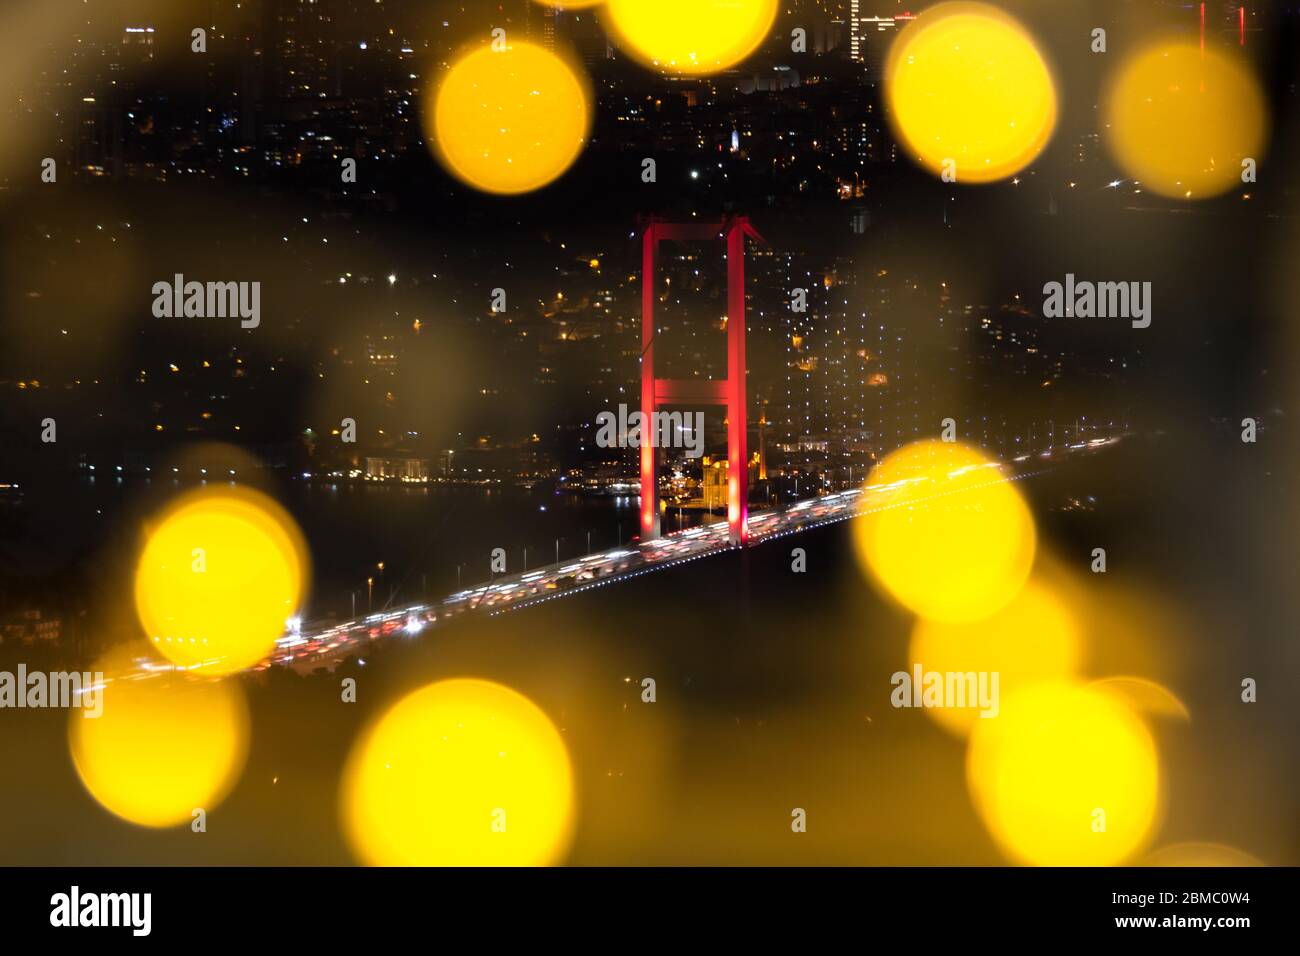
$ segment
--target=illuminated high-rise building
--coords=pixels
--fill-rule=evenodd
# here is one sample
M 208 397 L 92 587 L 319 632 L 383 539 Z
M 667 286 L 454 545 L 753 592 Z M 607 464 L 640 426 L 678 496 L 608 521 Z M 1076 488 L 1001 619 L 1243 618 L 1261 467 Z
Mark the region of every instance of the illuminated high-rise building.
M 156 34 L 155 28 L 151 26 L 129 26 L 124 28 L 122 38 L 122 58 L 124 63 L 129 63 L 135 60 L 139 62 L 153 60 Z
M 874 80 L 882 78 L 888 48 L 898 30 L 914 17 L 910 12 L 889 16 L 866 15 L 864 0 L 850 0 L 848 19 L 850 57 L 866 66 L 868 76 Z
M 833 452 L 864 449 L 874 427 L 867 410 L 869 314 L 856 295 L 856 271 L 848 258 L 836 258 L 833 262 L 817 264 L 803 256 L 788 255 L 784 257 L 786 287 L 791 290 L 791 308 L 786 312 L 783 347 L 785 351 L 783 393 L 778 403 L 778 421 L 781 446 L 790 461 L 810 465 Z
M 549 50 L 554 50 L 556 45 L 557 25 L 558 12 L 555 8 L 548 6 L 544 9 L 543 17 L 542 40 L 544 47 Z
M 332 6 L 303 0 L 269 0 L 264 7 L 266 45 L 268 61 L 268 92 L 279 99 L 288 100 L 338 95 L 338 48 Z

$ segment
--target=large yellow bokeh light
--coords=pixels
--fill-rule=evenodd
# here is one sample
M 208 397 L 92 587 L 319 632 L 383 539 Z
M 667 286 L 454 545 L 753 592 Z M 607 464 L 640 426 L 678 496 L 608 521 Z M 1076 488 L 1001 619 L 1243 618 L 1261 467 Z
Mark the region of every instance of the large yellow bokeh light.
M 703 74 L 717 72 L 738 64 L 756 50 L 770 33 L 778 8 L 777 0 L 609 0 L 605 13 L 605 21 L 615 35 L 621 48 L 644 63 L 668 73 Z
M 490 46 L 475 48 L 457 60 L 432 92 L 432 102 L 425 102 L 425 134 L 445 168 L 468 185 L 486 192 L 508 195 L 530 192 L 550 184 L 570 168 L 583 149 L 591 123 L 590 92 L 580 70 L 555 53 L 530 43 L 513 41 L 507 49 L 496 51 Z
M 1266 139 L 1266 109 L 1260 86 L 1248 67 L 1233 57 L 1212 47 L 1202 51 L 1195 42 L 1177 41 L 1151 44 L 1123 64 L 1104 98 L 1105 142 L 1117 165 L 1144 188 L 1168 197 L 1198 199 L 1216 196 L 1241 185 L 1244 159 L 1259 161 Z
M 998 718 L 974 721 L 967 757 L 968 781 L 976 808 L 1001 849 L 1015 861 L 1037 865 L 1116 865 L 1143 849 L 1154 828 L 1160 803 L 1158 758 L 1151 734 L 1141 719 L 1113 695 L 1074 683 L 1044 682 L 1004 695 Z
M 360 860 L 370 865 L 548 865 L 562 861 L 572 833 L 574 795 L 571 768 L 565 744 L 546 714 L 524 696 L 502 685 L 475 679 L 455 679 L 438 682 L 405 696 L 379 719 L 355 745 L 344 774 L 342 802 L 346 834 Z
M 1037 536 L 1028 506 L 997 464 L 967 445 L 926 439 L 890 453 L 870 474 L 864 498 L 864 512 L 853 520 L 853 540 L 859 560 L 886 592 L 910 610 L 928 619 L 953 622 L 977 620 L 999 610 L 1021 590 L 1033 563 Z
M 1057 107 L 1056 91 L 1049 68 L 1031 36 L 1018 22 L 994 7 L 978 3 L 949 2 L 927 9 L 901 31 L 891 46 L 884 71 L 891 123 L 909 155 L 934 174 L 954 173 L 957 182 L 982 183 L 1007 178 L 1030 164 L 1049 142 L 1055 126 Z
M 81 710 L 71 710 L 69 733 L 70 750 L 77 773 L 90 794 L 111 813 L 131 822 L 148 827 L 167 827 L 191 822 L 196 808 L 209 813 L 220 803 L 242 771 L 247 751 L 249 717 L 240 688 L 231 683 L 171 674 L 143 677 L 122 672 L 104 688 L 102 716 L 88 719 Z
M 243 669 L 264 660 L 284 632 L 286 620 L 297 613 L 302 601 L 308 572 L 305 548 L 293 520 L 267 496 L 245 489 L 219 487 L 188 493 L 172 505 L 149 531 L 135 573 L 135 605 L 144 633 L 156 650 L 177 666 L 219 675 Z
M 1081 656 L 1081 631 L 1076 614 L 1055 592 L 1032 579 L 1011 602 L 988 617 L 973 622 L 953 623 L 921 619 L 915 624 L 909 648 L 909 665 L 920 665 L 925 672 L 996 674 L 999 697 L 1044 680 L 1070 679 L 1077 671 Z M 964 707 L 925 708 L 925 712 L 946 730 L 963 737 L 980 721 L 998 719 L 994 716 L 982 717 L 978 700 Z

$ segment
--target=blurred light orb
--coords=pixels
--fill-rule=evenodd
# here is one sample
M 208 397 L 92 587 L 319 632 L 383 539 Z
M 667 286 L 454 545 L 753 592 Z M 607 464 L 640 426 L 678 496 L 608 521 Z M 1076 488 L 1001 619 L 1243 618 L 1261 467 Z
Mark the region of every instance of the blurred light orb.
M 1036 530 L 1029 508 L 997 464 L 967 445 L 924 439 L 892 452 L 875 467 L 868 479 L 863 502 L 864 513 L 853 519 L 853 541 L 859 561 L 887 593 L 912 612 L 935 621 L 962 622 L 986 617 L 1008 603 L 1020 591 L 1030 571 L 1036 548 Z
M 293 520 L 271 498 L 248 489 L 220 486 L 200 489 L 181 496 L 149 531 L 135 571 L 135 602 L 139 620 L 153 648 L 177 666 L 222 675 L 250 667 L 267 657 L 302 603 L 308 571 L 305 546 Z
M 1260 867 L 1265 864 L 1256 857 L 1244 851 L 1221 844 L 1198 842 L 1187 842 L 1165 846 L 1153 851 L 1141 860 L 1138 865 L 1157 867 Z
M 909 664 L 919 665 L 927 672 L 997 673 L 999 697 L 1044 680 L 1060 681 L 1072 678 L 1079 668 L 1082 646 L 1080 625 L 1074 610 L 1049 588 L 1031 579 L 1014 599 L 988 617 L 975 621 L 957 623 L 919 619 L 914 627 L 909 648 Z M 946 730 L 958 736 L 967 736 L 977 723 L 998 719 L 994 716 L 983 717 L 977 699 L 964 707 L 927 707 L 924 712 Z
M 1144 722 L 1115 696 L 1078 684 L 1046 681 L 1005 694 L 998 718 L 974 721 L 967 757 L 967 777 L 975 806 L 998 845 L 1012 859 L 1032 865 L 1116 865 L 1141 850 L 1154 829 L 1159 807 L 1159 762 L 1154 742 Z
M 1136 712 L 1148 717 L 1170 718 L 1185 722 L 1190 721 L 1191 715 L 1185 703 L 1167 687 L 1149 679 L 1133 676 L 1116 676 L 1090 682 L 1093 688 L 1116 696 Z
M 908 153 L 925 169 L 942 176 L 951 161 L 957 183 L 986 183 L 1009 177 L 1029 165 L 1047 145 L 1055 128 L 1058 99 L 1050 69 L 1031 35 L 1014 18 L 984 3 L 948 2 L 926 9 L 900 32 L 891 45 L 885 68 L 886 93 L 892 125 Z
M 580 70 L 555 53 L 532 43 L 512 41 L 506 50 L 496 51 L 490 46 L 477 47 L 457 60 L 434 89 L 432 109 L 425 110 L 425 134 L 445 168 L 464 183 L 482 191 L 505 195 L 516 195 L 540 189 L 562 176 L 581 154 L 591 125 L 590 91 Z
M 574 787 L 568 754 L 562 738 L 546 714 L 523 695 L 502 685 L 478 679 L 450 679 L 429 685 L 397 701 L 354 745 L 343 779 L 342 804 L 346 834 L 359 859 L 370 865 L 437 866 L 487 866 L 550 865 L 561 861 L 571 838 L 574 810 Z
M 1203 53 L 1196 42 L 1159 42 L 1140 51 L 1124 63 L 1104 96 L 1104 135 L 1108 149 L 1117 165 L 1143 188 L 1171 198 L 1200 199 L 1217 196 L 1242 184 L 1243 159 L 1260 160 L 1267 138 L 1265 100 L 1258 82 L 1248 67 L 1233 56 L 1208 46 Z
M 757 49 L 770 34 L 778 9 L 777 0 L 609 0 L 603 17 L 625 52 L 646 64 L 667 73 L 697 75 L 719 72 L 740 63 Z
M 71 755 L 78 776 L 93 798 L 114 815 L 141 826 L 164 828 L 191 822 L 195 808 L 209 813 L 223 800 L 242 772 L 247 752 L 249 717 L 242 693 L 235 683 L 170 674 L 142 677 L 119 672 L 103 691 L 103 711 L 99 718 L 87 718 L 77 709 L 70 711 L 69 738 Z

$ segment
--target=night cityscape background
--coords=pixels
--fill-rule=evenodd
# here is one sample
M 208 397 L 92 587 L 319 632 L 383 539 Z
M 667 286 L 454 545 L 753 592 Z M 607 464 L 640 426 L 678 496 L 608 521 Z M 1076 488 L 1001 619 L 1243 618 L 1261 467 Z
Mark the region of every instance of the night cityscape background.
M 1070 596 L 1088 641 L 1081 670 L 1094 680 L 1122 674 L 1168 690 L 1150 725 L 1160 753 L 1159 821 L 1131 862 L 1165 847 L 1216 845 L 1271 865 L 1300 864 L 1296 746 L 1295 476 L 1296 256 L 1300 251 L 1298 9 L 1292 3 L 1002 2 L 1044 49 L 1060 102 L 1050 142 L 1027 168 L 991 184 L 946 183 L 912 158 L 891 125 L 886 79 L 889 45 L 929 4 L 912 0 L 781 0 L 767 40 L 737 65 L 698 76 L 655 71 L 625 52 L 596 7 L 556 8 L 531 0 L 218 0 L 71 2 L 9 2 L 0 28 L 0 663 L 71 671 L 143 637 L 130 594 L 144 533 L 179 494 L 222 485 L 260 490 L 292 516 L 310 557 L 310 587 L 272 655 L 240 678 L 250 713 L 247 763 L 201 839 L 188 828 L 135 827 L 95 803 L 68 757 L 67 715 L 48 710 L 0 711 L 0 761 L 29 770 L 0 801 L 0 841 L 6 864 L 346 864 L 358 860 L 338 824 L 338 777 L 356 733 L 402 693 L 437 679 L 471 675 L 513 686 L 549 715 L 570 751 L 577 796 L 571 848 L 556 861 L 577 864 L 996 864 L 1013 860 L 966 794 L 963 740 L 889 701 L 890 673 L 908 669 L 909 616 L 864 579 L 850 529 L 860 490 L 882 460 L 952 422 L 962 442 L 1006 467 L 1037 522 L 1038 572 Z M 747 215 L 764 239 L 746 250 L 747 432 L 752 548 L 726 548 L 726 413 L 706 406 L 703 457 L 664 448 L 658 466 L 663 544 L 640 539 L 638 449 L 600 447 L 597 415 L 641 403 L 642 233 L 649 221 L 707 221 Z M 1268 141 L 1257 180 L 1196 202 L 1162 196 L 1118 167 L 1105 145 L 1104 88 L 1119 62 L 1156 36 L 1209 43 L 1249 62 L 1268 108 Z M 512 197 L 473 190 L 439 163 L 424 126 L 429 92 L 467 46 L 487 43 L 493 30 L 567 56 L 590 78 L 593 126 L 573 167 L 545 188 Z M 726 377 L 727 267 L 720 243 L 665 246 L 657 275 L 656 374 L 702 380 Z M 1151 282 L 1153 321 L 1044 317 L 1043 285 L 1066 277 Z M 260 322 L 154 316 L 152 286 L 175 278 L 261 282 Z M 356 705 L 339 704 L 339 680 L 358 678 Z M 793 807 L 808 808 L 808 832 L 791 835 Z M 1242 679 L 1258 679 L 1259 703 L 1242 704 Z M 807 573 L 791 574 L 791 548 L 806 550 Z M 1104 56 L 1088 49 L 1097 26 L 1108 32 Z M 1107 550 L 1106 574 L 1089 573 L 1097 546 Z M 206 29 L 206 52 L 191 51 L 191 28 Z

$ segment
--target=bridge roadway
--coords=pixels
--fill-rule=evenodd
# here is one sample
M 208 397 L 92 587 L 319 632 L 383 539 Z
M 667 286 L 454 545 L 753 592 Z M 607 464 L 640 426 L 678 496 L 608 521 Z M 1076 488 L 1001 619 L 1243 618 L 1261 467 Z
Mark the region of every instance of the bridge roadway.
M 306 673 L 320 667 L 331 669 L 351 654 L 362 654 L 380 640 L 409 639 L 467 614 L 496 615 L 561 598 L 732 549 L 725 520 L 653 539 L 502 577 L 456 593 L 432 603 L 417 603 L 377 612 L 355 620 L 291 626 L 278 641 L 274 654 L 254 670 L 263 670 L 278 663 Z M 749 514 L 750 546 L 850 518 L 856 515 L 890 507 L 891 485 L 872 485 L 800 501 L 790 505 Z M 1096 438 L 1017 457 L 1003 466 L 995 461 L 988 465 L 991 481 L 1019 480 L 1033 476 L 1071 456 L 1115 443 L 1119 438 Z

